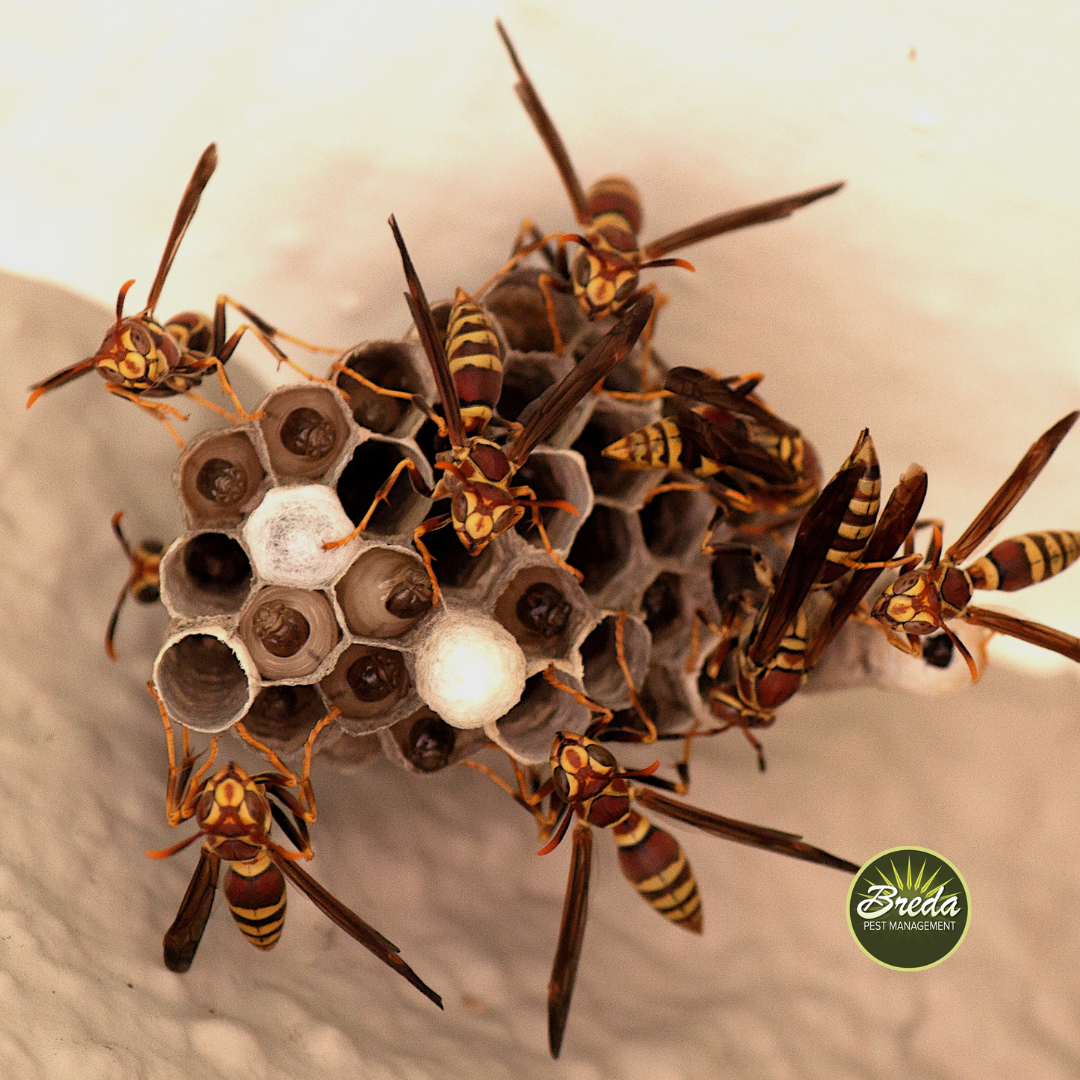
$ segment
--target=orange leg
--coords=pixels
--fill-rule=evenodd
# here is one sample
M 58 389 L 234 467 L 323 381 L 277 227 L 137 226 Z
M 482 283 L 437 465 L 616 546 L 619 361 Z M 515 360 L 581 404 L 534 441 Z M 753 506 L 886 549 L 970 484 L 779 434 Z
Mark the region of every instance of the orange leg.
M 249 733 L 243 723 L 237 723 L 235 727 L 237 732 L 244 741 L 265 755 L 274 767 L 278 769 L 280 775 L 267 777 L 266 781 L 288 787 L 299 787 L 301 794 L 301 800 L 292 800 L 297 805 L 288 807 L 309 824 L 314 823 L 317 818 L 317 810 L 310 778 L 311 762 L 314 742 L 321 731 L 340 714 L 340 709 L 335 707 L 313 727 L 305 743 L 302 770 L 300 777 L 283 762 L 275 752 Z
M 568 694 L 595 715 L 600 716 L 599 720 L 594 722 L 590 730 L 606 727 L 614 717 L 611 710 L 590 699 L 585 695 L 561 682 L 554 673 L 555 669 L 552 664 L 543 673 L 545 680 L 555 688 Z
M 415 546 L 423 561 L 432 585 L 433 594 L 432 598 L 433 606 L 438 605 L 441 601 L 441 591 L 433 567 L 433 558 L 429 550 L 422 542 L 421 537 L 428 532 L 435 531 L 451 523 L 452 519 L 450 515 L 443 515 L 438 517 L 426 520 L 414 529 L 413 540 Z
M 538 283 L 544 302 L 546 314 L 553 338 L 553 352 L 559 356 L 563 355 L 565 347 L 558 325 L 555 313 L 552 288 L 557 280 L 547 273 L 543 273 L 539 276 Z
M 225 307 L 230 306 L 239 312 L 265 335 L 271 338 L 280 338 L 309 351 L 337 355 L 343 353 L 342 349 L 318 346 L 282 331 L 273 326 L 255 312 L 226 295 L 222 294 L 217 297 L 215 304 L 215 342 L 220 345 L 225 339 L 224 329 Z M 216 348 L 215 355 L 220 355 Z
M 547 534 L 540 512 L 540 507 L 553 507 L 577 515 L 578 511 L 573 505 L 563 500 L 536 500 L 535 493 L 528 485 L 510 489 L 511 497 L 522 500 L 522 504 L 530 506 L 532 510 L 532 523 L 537 529 L 546 551 L 557 565 L 574 576 L 580 583 L 585 575 L 561 558 L 554 549 Z M 521 498 L 526 495 L 531 497 L 527 499 Z
M 616 652 L 617 661 L 628 687 L 632 705 L 647 728 L 647 736 L 640 741 L 647 743 L 655 742 L 657 738 L 657 731 L 655 724 L 645 711 L 642 705 L 633 680 L 625 654 L 625 626 L 627 615 L 626 610 L 620 610 L 615 632 Z
M 201 781 L 215 761 L 218 750 L 218 740 L 216 736 L 211 739 L 209 759 L 191 776 L 191 770 L 198 756 L 191 753 L 189 730 L 182 726 L 183 758 L 179 767 L 176 763 L 173 729 L 165 707 L 152 682 L 147 682 L 147 689 L 156 702 L 166 731 L 169 765 L 166 801 L 166 813 L 170 826 L 175 826 L 195 814 L 195 805 L 201 792 Z
M 323 550 L 331 550 L 348 544 L 365 530 L 380 501 L 388 501 L 388 495 L 403 470 L 408 469 L 414 486 L 424 497 L 432 498 L 435 492 L 422 490 L 417 485 L 427 488 L 412 457 L 407 456 L 401 459 L 378 490 L 371 505 L 359 524 L 346 536 L 341 539 L 323 542 Z
M 508 273 L 524 258 L 543 247 L 551 240 L 559 239 L 562 234 L 555 233 L 540 237 L 535 225 L 528 219 L 524 219 L 515 240 L 513 252 L 511 259 L 485 281 L 472 295 L 477 298 L 482 297 L 491 286 L 499 279 Z M 523 247 L 522 243 L 529 234 L 535 239 Z
M 185 446 L 184 442 L 168 420 L 165 414 L 171 415 L 179 420 L 186 421 L 189 417 L 170 406 L 158 401 L 143 398 L 133 391 L 128 390 L 116 384 L 106 383 L 106 391 L 131 401 L 150 415 L 161 421 L 179 446 L 180 451 L 184 451 Z

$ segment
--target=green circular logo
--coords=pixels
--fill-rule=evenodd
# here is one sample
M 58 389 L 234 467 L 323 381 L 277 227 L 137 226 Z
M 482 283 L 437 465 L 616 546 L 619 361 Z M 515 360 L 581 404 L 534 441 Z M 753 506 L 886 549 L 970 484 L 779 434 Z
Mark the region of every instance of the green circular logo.
M 968 928 L 970 912 L 969 894 L 965 883 L 956 868 L 939 854 L 923 848 L 908 846 L 886 850 L 864 865 L 856 877 L 849 892 L 847 909 L 850 928 L 857 943 L 872 959 L 884 966 L 900 970 L 920 970 L 939 964 L 960 944 Z

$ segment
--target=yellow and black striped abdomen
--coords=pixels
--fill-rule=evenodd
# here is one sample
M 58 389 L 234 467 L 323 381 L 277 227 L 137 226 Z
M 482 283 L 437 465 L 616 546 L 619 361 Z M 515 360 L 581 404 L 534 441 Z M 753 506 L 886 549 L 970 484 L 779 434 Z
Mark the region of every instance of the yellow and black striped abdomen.
M 286 888 L 284 876 L 265 851 L 256 858 L 245 862 L 231 862 L 225 878 L 224 893 L 233 917 L 248 940 L 259 949 L 268 950 L 276 944 L 282 933 L 286 908 Z
M 718 472 L 720 467 L 717 463 L 705 457 L 691 444 L 684 439 L 675 418 L 667 417 L 649 424 L 632 432 L 603 449 L 602 455 L 618 461 L 627 469 L 661 469 L 689 471 L 703 478 L 711 476 Z
M 1001 541 L 989 552 L 965 568 L 974 588 L 986 590 L 1015 591 L 1056 575 L 1073 563 L 1080 555 L 1080 532 L 1066 531 L 1044 531 L 1023 534 Z
M 459 400 L 466 434 L 480 433 L 490 420 L 501 394 L 502 382 L 502 355 L 500 343 L 485 313 L 464 291 L 457 288 L 449 318 L 446 339 L 446 351 L 449 368 Z
M 697 933 L 702 931 L 701 901 L 695 877 L 683 851 L 675 838 L 662 829 L 656 827 L 632 809 L 627 819 L 612 828 L 618 847 L 618 858 L 623 873 L 650 906 L 675 924 Z
M 815 588 L 827 587 L 848 572 L 849 567 L 845 565 L 845 559 L 857 559 L 862 553 L 874 529 L 880 504 L 881 483 L 879 465 L 874 446 L 868 432 L 864 432 L 854 450 L 841 467 L 841 471 L 857 464 L 862 464 L 864 471 L 849 501 L 848 506 L 815 584 Z

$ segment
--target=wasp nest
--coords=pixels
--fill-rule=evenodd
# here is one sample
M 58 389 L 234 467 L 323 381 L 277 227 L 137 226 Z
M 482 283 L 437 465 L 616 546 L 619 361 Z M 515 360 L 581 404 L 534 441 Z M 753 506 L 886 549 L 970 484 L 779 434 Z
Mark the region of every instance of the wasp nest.
M 326 551 L 324 542 L 345 537 L 366 513 L 383 482 L 403 458 L 410 458 L 427 484 L 434 484 L 435 427 L 408 398 L 379 395 L 350 373 L 389 389 L 435 400 L 434 382 L 413 330 L 404 340 L 366 342 L 347 352 L 330 372 L 330 382 L 278 388 L 259 405 L 259 420 L 202 435 L 182 453 L 174 479 L 187 528 L 162 559 L 162 597 L 172 621 L 154 668 L 154 681 L 172 718 L 198 731 L 220 732 L 242 719 L 255 735 L 279 751 L 295 751 L 331 706 L 341 710 L 334 727 L 319 743 L 321 756 L 345 770 L 359 766 L 380 746 L 392 760 L 415 772 L 436 772 L 492 740 L 524 763 L 545 761 L 556 730 L 584 731 L 592 718 L 586 706 L 542 677 L 554 665 L 562 682 L 616 712 L 632 707 L 627 671 L 662 730 L 687 726 L 692 716 L 708 716 L 686 664 L 695 609 L 717 613 L 701 543 L 713 511 L 713 501 L 700 492 L 671 491 L 649 500 L 657 475 L 624 471 L 600 453 L 606 445 L 661 415 L 659 401 L 624 401 L 605 393 L 588 395 L 516 474 L 543 501 L 562 500 L 578 512 L 547 506 L 540 511 L 553 549 L 584 575 L 580 582 L 547 554 L 529 516 L 472 558 L 449 527 L 425 535 L 445 603 L 433 607 L 431 582 L 411 538 L 432 507 L 402 473 L 358 539 Z M 495 423 L 523 419 L 607 327 L 584 323 L 574 304 L 557 297 L 556 312 L 568 351 L 556 357 L 533 269 L 509 274 L 488 293 L 484 303 L 505 348 L 503 393 Z M 641 347 L 607 379 L 607 389 L 641 390 Z M 432 312 L 445 323 L 446 304 Z

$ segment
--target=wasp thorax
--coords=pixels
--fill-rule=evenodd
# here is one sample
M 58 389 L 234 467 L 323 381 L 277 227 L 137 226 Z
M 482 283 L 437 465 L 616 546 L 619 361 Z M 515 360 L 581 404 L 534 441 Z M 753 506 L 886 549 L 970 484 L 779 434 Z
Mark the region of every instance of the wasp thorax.
M 323 415 L 311 408 L 301 407 L 290 412 L 281 426 L 279 437 L 283 446 L 292 454 L 314 461 L 319 461 L 332 451 L 336 442 L 333 426 Z
M 310 625 L 301 613 L 280 600 L 272 600 L 256 609 L 252 621 L 253 630 L 266 650 L 278 657 L 286 657 L 294 655 L 310 637 Z
M 215 457 L 206 461 L 196 474 L 195 483 L 196 490 L 204 498 L 218 505 L 227 506 L 234 505 L 242 501 L 248 490 L 247 475 L 239 465 L 223 458 Z

